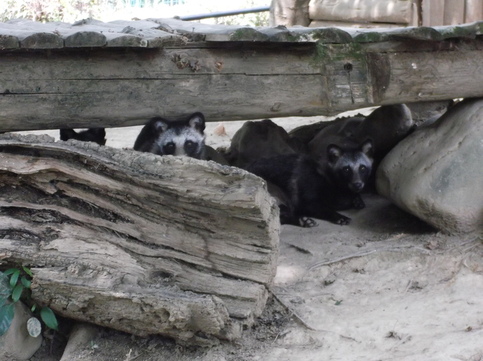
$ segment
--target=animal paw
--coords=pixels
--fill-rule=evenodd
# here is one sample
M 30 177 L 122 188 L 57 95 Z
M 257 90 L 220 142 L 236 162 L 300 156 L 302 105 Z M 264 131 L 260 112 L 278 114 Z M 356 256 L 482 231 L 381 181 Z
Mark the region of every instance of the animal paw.
M 339 215 L 338 219 L 335 220 L 335 223 L 339 225 L 348 225 L 350 223 L 351 219 L 351 218 L 341 215 Z
M 299 223 L 301 227 L 308 228 L 314 227 L 317 226 L 317 222 L 313 219 L 308 217 L 300 217 L 299 219 Z
M 353 207 L 356 209 L 361 209 L 365 208 L 365 204 L 361 197 L 358 194 L 353 200 Z

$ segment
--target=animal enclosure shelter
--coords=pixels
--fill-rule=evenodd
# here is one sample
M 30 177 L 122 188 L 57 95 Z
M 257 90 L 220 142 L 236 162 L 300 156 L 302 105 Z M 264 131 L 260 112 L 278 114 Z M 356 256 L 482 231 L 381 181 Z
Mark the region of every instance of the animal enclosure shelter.
M 201 111 L 209 122 L 289 117 L 330 116 L 346 111 L 375 106 L 483 97 L 483 21 L 463 12 L 463 19 L 473 21 L 459 25 L 433 26 L 434 17 L 425 17 L 425 9 L 438 7 L 435 1 L 412 2 L 406 18 L 387 21 L 391 27 L 352 28 L 338 18 L 316 18 L 315 0 L 309 4 L 310 27 L 291 24 L 268 27 L 209 25 L 172 19 L 101 22 L 89 18 L 75 23 L 37 23 L 22 19 L 0 23 L 0 130 L 0 178 L 1 242 L 2 262 L 28 264 L 35 272 L 33 296 L 62 316 L 140 336 L 157 335 L 169 336 L 186 345 L 211 345 L 221 341 L 237 341 L 264 311 L 277 271 L 280 253 L 278 208 L 261 179 L 240 169 L 192 159 L 182 159 L 88 144 L 56 142 L 47 136 L 16 136 L 9 132 L 63 128 L 122 127 L 141 125 L 154 115 L 170 118 Z M 451 2 L 445 1 L 444 17 L 448 15 Z

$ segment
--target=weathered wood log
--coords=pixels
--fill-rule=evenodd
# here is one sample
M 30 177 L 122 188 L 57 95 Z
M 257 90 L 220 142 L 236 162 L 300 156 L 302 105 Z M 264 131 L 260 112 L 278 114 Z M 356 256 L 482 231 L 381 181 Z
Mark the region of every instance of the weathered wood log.
M 483 96 L 481 60 L 483 53 L 483 22 L 450 27 L 378 29 L 294 28 L 258 28 L 227 26 L 212 26 L 169 19 L 153 19 L 136 22 L 122 21 L 105 24 L 93 21 L 77 24 L 33 24 L 22 22 L 0 25 L 0 132 L 69 127 L 117 127 L 143 124 L 152 116 L 177 117 L 201 111 L 208 121 L 253 119 L 269 117 L 327 115 L 368 106 Z
M 267 298 L 267 287 L 272 281 L 276 268 L 279 230 L 278 209 L 260 179 L 240 169 L 188 158 L 159 156 L 127 150 L 121 150 L 73 141 L 55 143 L 51 137 L 19 137 L 3 135 L 0 140 L 0 252 L 7 256 L 6 261 L 11 264 L 20 263 L 31 267 L 34 274 L 32 289 L 34 300 L 49 306 L 60 315 L 140 335 L 161 334 L 173 337 L 182 342 L 198 343 L 239 337 L 242 324 L 250 324 L 263 309 Z

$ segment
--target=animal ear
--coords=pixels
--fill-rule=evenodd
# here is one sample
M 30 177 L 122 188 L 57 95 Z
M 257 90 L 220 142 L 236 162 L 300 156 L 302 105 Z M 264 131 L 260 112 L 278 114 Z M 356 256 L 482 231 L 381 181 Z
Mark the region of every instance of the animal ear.
M 198 112 L 193 114 L 192 114 L 189 119 L 189 123 L 190 127 L 194 128 L 203 133 L 203 132 L 205 128 L 205 119 L 202 113 Z
M 364 154 L 365 153 L 367 156 L 371 157 L 373 156 L 374 150 L 373 143 L 371 139 L 367 139 L 361 144 L 360 148 Z
M 153 125 L 156 130 L 157 131 L 161 133 L 166 131 L 167 130 L 169 126 L 167 122 L 159 118 L 159 119 L 156 120 Z
M 339 159 L 343 152 L 341 148 L 338 146 L 334 144 L 330 144 L 327 148 L 327 152 L 329 161 L 332 163 L 336 162 Z

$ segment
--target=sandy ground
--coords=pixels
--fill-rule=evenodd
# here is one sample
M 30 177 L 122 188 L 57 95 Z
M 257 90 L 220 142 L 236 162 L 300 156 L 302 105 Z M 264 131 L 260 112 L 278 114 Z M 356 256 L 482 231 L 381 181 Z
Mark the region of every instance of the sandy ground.
M 263 361 L 362 360 L 426 360 L 443 361 L 448 360 L 483 361 L 483 238 L 476 236 L 454 237 L 443 235 L 412 216 L 402 211 L 380 196 L 368 194 L 364 196 L 367 206 L 364 210 L 343 212 L 354 219 L 349 226 L 339 226 L 318 220 L 318 227 L 307 229 L 284 225 L 281 230 L 279 266 L 272 290 L 273 296 L 256 326 L 245 331 L 241 340 L 233 344 L 224 344 L 208 349 L 181 347 L 162 337 L 139 338 L 106 329 L 94 340 L 83 348 L 72 360 L 113 361 L 195 360 L 212 361 L 259 360 Z M 242 122 L 223 123 L 226 134 L 221 136 L 215 129 L 221 124 L 209 124 L 207 128 L 207 143 L 215 147 L 228 146 L 231 138 Z M 107 130 L 108 146 L 131 147 L 141 127 Z M 45 346 L 31 360 L 53 361 L 60 359 L 62 348 Z M 311 118 L 290 118 L 275 120 L 279 124 L 289 130 L 299 125 L 322 120 L 324 116 Z M 57 137 L 57 131 L 47 132 Z

